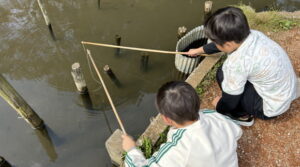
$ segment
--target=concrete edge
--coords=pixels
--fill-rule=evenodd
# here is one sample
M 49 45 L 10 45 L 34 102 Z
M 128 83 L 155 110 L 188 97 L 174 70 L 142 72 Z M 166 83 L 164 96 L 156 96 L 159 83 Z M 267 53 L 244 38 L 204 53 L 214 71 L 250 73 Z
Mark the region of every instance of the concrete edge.
M 212 68 L 224 54 L 222 53 L 218 53 L 211 56 L 212 57 L 207 57 L 199 64 L 185 81 L 191 85 L 192 87 L 196 88 L 198 84 L 202 81 L 205 76 Z M 118 129 L 114 131 L 114 132 L 107 140 L 105 144 L 108 153 L 110 157 L 113 164 L 119 166 L 123 166 L 124 164 L 122 160 L 122 152 L 123 154 L 122 146 L 122 142 L 121 138 L 122 132 L 120 129 Z M 159 113 L 151 122 L 144 132 L 139 138 L 137 141 L 137 145 L 141 145 L 144 138 L 149 138 L 152 142 L 152 144 L 155 144 L 159 138 L 161 133 L 168 127 L 164 124 L 160 114 Z

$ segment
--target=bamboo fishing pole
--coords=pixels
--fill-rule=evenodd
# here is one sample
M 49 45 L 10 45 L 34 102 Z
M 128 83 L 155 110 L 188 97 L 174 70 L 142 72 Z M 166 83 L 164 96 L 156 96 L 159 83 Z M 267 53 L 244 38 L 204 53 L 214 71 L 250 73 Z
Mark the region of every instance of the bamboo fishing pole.
M 117 111 L 113 102 L 106 86 L 98 69 L 91 54 L 90 50 L 87 49 L 86 52 L 93 65 L 94 68 L 100 80 L 106 94 L 111 106 L 114 113 L 120 126 L 123 133 L 126 134 L 126 132 L 123 124 L 121 120 Z
M 148 49 L 143 48 L 131 47 L 115 45 L 101 43 L 97 43 L 91 42 L 82 41 L 81 43 L 85 45 L 85 44 L 88 45 L 100 46 L 105 47 L 116 48 L 132 50 L 141 51 L 150 52 L 166 54 L 174 54 L 172 55 L 176 54 L 187 55 L 187 52 L 182 52 L 166 51 L 162 50 Z M 212 56 L 214 55 L 203 54 L 199 54 L 202 56 Z

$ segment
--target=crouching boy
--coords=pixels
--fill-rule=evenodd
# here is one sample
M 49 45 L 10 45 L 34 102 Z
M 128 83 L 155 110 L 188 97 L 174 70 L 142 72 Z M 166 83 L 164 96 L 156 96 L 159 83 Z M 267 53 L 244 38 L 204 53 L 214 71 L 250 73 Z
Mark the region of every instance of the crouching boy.
M 234 7 L 228 7 L 217 10 L 204 24 L 206 36 L 214 42 L 197 49 L 192 49 L 186 54 L 191 55 L 196 55 L 204 52 L 209 54 L 221 51 L 228 53 L 228 57 L 218 71 L 216 77 L 219 85 L 222 91 L 222 96 L 216 98 L 213 102 L 218 112 L 228 116 L 233 119 L 241 125 L 250 126 L 255 122 L 253 118 L 270 119 L 282 114 L 288 110 L 292 101 L 296 98 L 297 79 L 291 63 L 285 51 L 275 42 L 260 32 L 255 30 L 250 30 L 247 19 L 242 10 Z
M 171 126 L 167 136 L 167 142 L 161 146 L 159 150 L 149 159 L 145 159 L 142 152 L 137 148 L 134 140 L 129 136 L 123 134 L 123 148 L 127 153 L 125 160 L 125 165 L 131 167 L 135 166 L 140 167 L 146 166 L 153 167 L 208 167 L 233 167 L 238 166 L 238 160 L 236 151 L 237 145 L 237 140 L 242 136 L 242 131 L 238 125 L 227 119 L 222 115 L 213 110 L 204 110 L 199 112 L 200 104 L 200 99 L 193 87 L 186 83 L 187 82 L 175 81 L 164 84 L 159 90 L 156 97 L 156 106 L 164 121 L 167 125 Z

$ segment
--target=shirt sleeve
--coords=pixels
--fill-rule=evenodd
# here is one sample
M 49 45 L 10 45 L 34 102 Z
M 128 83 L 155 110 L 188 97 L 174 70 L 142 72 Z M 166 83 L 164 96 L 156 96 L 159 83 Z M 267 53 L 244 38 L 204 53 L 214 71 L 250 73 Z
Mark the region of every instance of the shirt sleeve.
M 128 167 L 181 167 L 186 165 L 186 156 L 182 156 L 187 154 L 183 152 L 187 151 L 174 145 L 174 143 L 177 143 L 181 138 L 185 130 L 179 130 L 176 134 L 178 135 L 175 135 L 171 129 L 168 134 L 168 141 L 170 142 L 167 142 L 161 145 L 159 150 L 152 155 L 149 159 L 146 159 L 143 154 L 139 149 L 135 148 L 134 148 L 128 152 L 127 153 L 125 157 L 125 166 Z M 169 140 L 172 139 L 171 141 Z
M 143 154 L 139 149 L 135 148 L 131 150 L 130 150 L 127 154 L 125 158 L 125 166 L 128 167 L 143 167 L 147 166 L 152 167 L 162 167 L 159 165 L 154 161 L 152 163 L 151 159 L 153 158 L 147 159 L 145 158 Z
M 176 161 L 176 158 L 173 158 L 178 156 L 178 154 L 176 151 L 170 150 L 169 150 L 167 155 L 163 155 L 160 160 L 158 163 L 158 160 L 157 154 L 159 151 L 153 154 L 155 156 L 153 156 L 148 159 L 145 158 L 143 154 L 139 149 L 135 148 L 128 152 L 125 158 L 125 166 L 128 167 L 170 167 L 170 166 L 174 167 L 178 167 L 185 166 L 183 161 Z M 164 161 L 164 163 L 163 164 L 159 163 L 160 161 Z
M 203 46 L 203 49 L 206 54 L 211 54 L 220 52 L 221 51 L 217 48 L 215 43 L 211 42 L 212 43 L 209 43 Z
M 245 69 L 242 64 L 238 63 L 237 64 L 230 66 L 224 64 L 222 67 L 223 75 L 224 76 L 223 80 L 221 84 L 223 92 L 224 92 L 230 95 L 239 95 L 243 93 L 244 92 L 244 88 L 247 81 L 248 73 Z

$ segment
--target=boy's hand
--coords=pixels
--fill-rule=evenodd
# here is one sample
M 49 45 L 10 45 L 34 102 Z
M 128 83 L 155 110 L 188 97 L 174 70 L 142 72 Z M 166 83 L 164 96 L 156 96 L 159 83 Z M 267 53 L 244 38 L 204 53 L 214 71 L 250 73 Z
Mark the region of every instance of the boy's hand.
M 194 57 L 198 55 L 199 55 L 199 51 L 196 49 L 191 49 L 187 52 L 185 53 L 189 56 L 190 56 Z
M 133 148 L 136 147 L 135 141 L 133 140 L 131 136 L 123 134 L 122 137 L 123 141 L 122 142 L 122 148 L 127 152 Z
M 216 107 L 218 103 L 221 98 L 222 97 L 219 96 L 215 97 L 216 98 L 212 101 L 212 105 L 216 108 Z
M 193 57 L 199 55 L 199 54 L 203 54 L 204 52 L 203 47 L 202 47 L 195 49 L 191 49 L 187 52 L 185 53 L 188 55 Z

